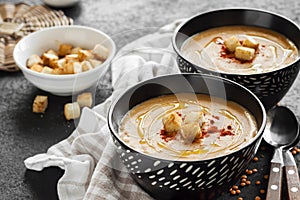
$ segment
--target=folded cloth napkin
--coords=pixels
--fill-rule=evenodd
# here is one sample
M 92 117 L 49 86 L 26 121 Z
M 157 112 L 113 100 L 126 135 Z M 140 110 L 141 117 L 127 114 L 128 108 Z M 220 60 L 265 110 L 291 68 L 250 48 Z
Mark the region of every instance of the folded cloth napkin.
M 106 117 L 108 109 L 112 101 L 122 92 L 127 88 L 141 81 L 160 75 L 175 73 L 179 73 L 175 60 L 174 54 L 170 49 L 171 33 L 181 20 L 180 20 L 161 28 L 157 33 L 145 36 L 121 49 L 112 63 L 112 85 L 114 90 L 111 96 L 102 103 L 96 106 L 92 109 L 86 108 L 83 109 L 79 122 L 76 128 L 70 136 L 64 140 L 50 147 L 46 153 L 39 154 L 28 158 L 24 161 L 26 168 L 39 171 L 50 166 L 56 166 L 65 170 L 63 175 L 58 182 L 57 188 L 59 198 L 65 200 L 69 199 L 73 200 L 80 199 L 107 199 L 111 200 L 116 199 L 153 199 L 138 186 L 130 176 L 126 168 L 124 167 L 116 153 L 116 148 L 112 141 L 108 127 L 106 123 Z

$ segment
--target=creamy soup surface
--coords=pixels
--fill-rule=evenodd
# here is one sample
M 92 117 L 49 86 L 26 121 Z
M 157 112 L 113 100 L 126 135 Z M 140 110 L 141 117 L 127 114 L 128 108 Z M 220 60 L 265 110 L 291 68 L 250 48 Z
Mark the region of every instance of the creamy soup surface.
M 151 99 L 141 103 L 131 109 L 122 119 L 119 130 L 120 138 L 131 147 L 140 152 L 159 158 L 181 160 L 202 160 L 222 156 L 241 148 L 250 142 L 257 133 L 257 125 L 254 116 L 248 111 L 237 103 L 206 95 L 200 94 L 181 93 L 174 95 L 166 95 Z
M 248 26 L 225 26 L 223 27 L 213 28 L 194 35 L 185 41 L 182 47 L 181 51 L 184 57 L 193 63 L 214 71 L 237 74 L 254 74 L 267 72 L 282 68 L 290 63 L 294 62 L 299 57 L 297 48 L 288 38 L 276 32 L 261 28 Z M 231 37 L 237 38 L 239 42 L 238 46 L 244 46 L 243 41 L 247 40 L 254 41 L 258 44 L 254 47 L 250 45 L 254 50 L 253 56 L 246 60 L 236 59 L 234 51 L 235 50 L 229 51 L 223 43 Z M 241 52 L 241 54 L 246 53 L 250 53 L 248 52 Z

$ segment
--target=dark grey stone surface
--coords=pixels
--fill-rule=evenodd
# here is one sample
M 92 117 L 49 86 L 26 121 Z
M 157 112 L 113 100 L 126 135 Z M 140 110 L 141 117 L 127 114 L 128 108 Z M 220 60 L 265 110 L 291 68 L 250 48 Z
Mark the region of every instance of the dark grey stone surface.
M 24 78 L 21 72 L 9 73 L 0 71 L 0 199 L 8 200 L 13 199 L 57 199 L 56 190 L 56 182 L 63 172 L 56 168 L 50 168 L 41 172 L 27 171 L 22 161 L 27 157 L 46 151 L 48 147 L 67 137 L 73 130 L 75 126 L 73 122 L 67 122 L 63 116 L 63 104 L 71 100 L 71 97 L 57 97 L 37 89 Z M 241 0 L 228 1 L 224 0 L 205 1 L 193 0 L 167 0 L 163 1 L 157 0 L 82 0 L 79 4 L 71 8 L 63 9 L 67 14 L 75 19 L 75 24 L 85 25 L 100 29 L 112 36 L 119 48 L 128 43 L 146 34 L 154 32 L 160 27 L 176 19 L 189 17 L 197 13 L 217 8 L 230 7 L 249 7 L 265 9 L 285 15 L 300 24 L 300 2 L 296 0 L 253 0 L 249 1 Z M 241 189 L 241 196 L 245 199 L 253 199 L 258 194 L 263 200 L 264 195 L 259 194 L 259 190 L 266 188 L 267 181 L 263 179 L 263 175 L 268 174 L 269 168 L 268 164 L 272 150 L 267 145 L 263 143 L 266 149 L 258 152 L 259 161 L 251 164 L 249 168 L 257 168 L 260 172 L 250 176 L 252 182 L 250 186 Z M 299 77 L 281 103 L 291 108 L 300 120 L 300 81 Z M 49 107 L 45 115 L 38 115 L 31 112 L 32 101 L 36 94 L 47 94 L 49 98 Z M 102 102 L 111 92 L 109 81 L 99 85 L 96 95 L 96 103 Z M 230 196 L 226 190 L 223 196 L 217 199 L 237 199 L 238 196 Z M 259 180 L 263 183 L 257 186 L 254 184 L 255 180 Z M 33 0 L 26 3 L 42 3 Z M 299 154 L 296 158 L 300 166 L 300 158 Z M 0 2 L 19 2 L 19 0 L 7 1 Z

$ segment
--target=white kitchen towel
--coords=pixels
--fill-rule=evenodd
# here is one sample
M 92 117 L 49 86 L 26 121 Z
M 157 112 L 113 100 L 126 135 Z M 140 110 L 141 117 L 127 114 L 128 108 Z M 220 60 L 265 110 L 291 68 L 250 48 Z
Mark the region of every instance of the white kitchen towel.
M 141 81 L 157 76 L 166 74 L 179 73 L 176 63 L 174 53 L 171 49 L 171 40 L 172 32 L 181 20 L 178 20 L 160 29 L 159 32 L 141 38 L 127 45 L 119 51 L 111 65 L 112 69 L 112 85 L 114 90 L 111 96 L 102 103 L 96 106 L 92 109 L 84 108 L 77 126 L 73 133 L 66 139 L 50 147 L 46 153 L 38 154 L 28 158 L 24 161 L 26 168 L 39 171 L 50 166 L 56 166 L 65 170 L 64 174 L 58 182 L 57 190 L 59 198 L 63 200 L 94 199 L 152 199 L 149 195 L 142 190 L 133 180 L 119 159 L 116 153 L 116 149 L 112 141 L 106 122 L 107 112 L 112 101 L 122 92 L 127 88 Z

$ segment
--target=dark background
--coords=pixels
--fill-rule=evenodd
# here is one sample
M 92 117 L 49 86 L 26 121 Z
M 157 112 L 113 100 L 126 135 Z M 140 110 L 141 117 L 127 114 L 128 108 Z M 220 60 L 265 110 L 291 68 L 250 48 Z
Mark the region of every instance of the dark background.
M 50 146 L 69 136 L 75 128 L 75 123 L 66 121 L 63 115 L 63 107 L 66 102 L 71 102 L 73 97 L 58 97 L 42 91 L 36 88 L 24 78 L 21 72 L 15 72 L 11 73 L 0 71 L 0 199 L 6 200 L 17 199 L 57 199 L 56 184 L 63 171 L 57 168 L 52 167 L 39 172 L 26 170 L 23 160 L 38 153 L 46 152 Z M 186 18 L 200 12 L 222 7 L 251 7 L 269 10 L 286 16 L 300 24 L 300 0 L 279 0 L 273 1 L 253 0 L 249 1 L 241 0 L 228 1 L 224 0 L 205 1 L 195 0 L 137 0 L 81 0 L 81 2 L 73 7 L 64 9 L 65 13 L 75 20 L 75 24 L 88 26 L 100 29 L 110 35 L 116 43 L 118 48 L 144 35 L 155 32 L 158 28 L 179 18 Z M 258 194 L 263 200 L 266 196 L 259 193 L 259 189 L 266 189 L 267 183 L 263 176 L 269 172 L 269 163 L 272 149 L 263 142 L 257 154 L 259 161 L 250 163 L 249 169 L 257 168 L 259 172 L 249 176 L 251 185 L 241 189 L 241 196 L 230 196 L 227 190 L 219 199 L 236 199 L 240 197 L 247 199 L 254 199 Z M 291 108 L 300 120 L 300 82 L 299 77 L 281 103 Z M 42 115 L 32 113 L 32 101 L 37 94 L 46 94 L 49 98 L 49 106 L 46 113 Z M 96 104 L 100 103 L 112 93 L 109 75 L 97 85 L 96 96 Z M 42 1 L 23 1 L 30 4 L 40 4 Z M 21 1 L 15 0 L 11 1 L 0 1 L 0 3 L 9 2 L 17 3 Z M 300 166 L 300 154 L 295 157 Z M 255 180 L 260 180 L 263 184 L 255 185 Z

